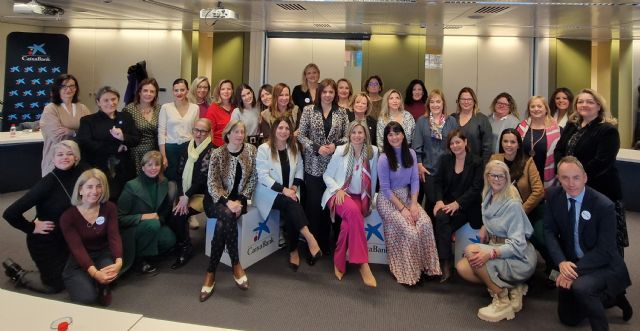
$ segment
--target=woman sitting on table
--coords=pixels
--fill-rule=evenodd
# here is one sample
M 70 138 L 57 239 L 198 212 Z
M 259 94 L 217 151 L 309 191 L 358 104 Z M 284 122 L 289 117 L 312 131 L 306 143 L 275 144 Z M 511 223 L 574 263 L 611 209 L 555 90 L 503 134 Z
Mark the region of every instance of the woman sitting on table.
M 340 281 L 346 272 L 346 255 L 348 249 L 349 255 L 349 262 L 360 265 L 360 272 L 364 282 L 368 286 L 376 288 L 377 284 L 368 264 L 368 248 L 366 236 L 364 230 L 364 218 L 370 214 L 377 175 L 378 151 L 376 147 L 371 146 L 365 121 L 352 121 L 347 129 L 348 143 L 337 147 L 323 175 L 324 181 L 327 187 L 322 198 L 322 205 L 328 207 L 332 213 L 339 215 L 342 219 L 340 230 L 334 255 L 334 273 Z
M 162 154 L 157 151 L 149 151 L 142 157 L 142 173 L 132 180 L 127 182 L 118 201 L 118 215 L 124 250 L 124 263 L 123 272 L 127 271 L 132 265 L 139 274 L 157 274 L 157 268 L 147 262 L 149 258 L 164 254 L 174 247 L 176 240 L 175 235 L 167 225 L 171 204 L 168 194 L 168 180 L 162 174 L 164 168 L 162 164 Z
M 493 299 L 489 306 L 479 309 L 477 314 L 480 319 L 491 322 L 497 322 L 504 319 L 511 320 L 522 308 L 522 300 L 528 288 L 525 282 L 533 275 L 536 265 L 536 252 L 532 245 L 527 240 L 533 234 L 533 230 L 522 207 L 520 196 L 516 188 L 512 185 L 508 167 L 504 162 L 493 160 L 488 163 L 484 172 L 484 183 L 482 209 L 483 220 L 484 224 L 480 231 L 481 243 L 468 245 L 463 258 L 459 261 L 456 267 L 459 275 L 470 282 L 486 285 Z
M 230 121 L 222 134 L 225 144 L 213 151 L 209 167 L 208 178 L 208 190 L 210 197 L 205 198 L 205 212 L 208 218 L 216 218 L 217 220 L 212 240 L 209 264 L 199 298 L 202 303 L 212 295 L 215 284 L 215 271 L 226 246 L 231 261 L 235 283 L 241 290 L 247 290 L 249 286 L 247 276 L 239 261 L 238 248 L 238 219 L 247 212 L 247 202 L 253 194 L 257 182 L 256 161 L 256 149 L 252 144 L 244 143 L 245 137 L 245 125 L 240 121 Z
M 101 170 L 108 177 L 110 190 L 109 195 L 111 201 L 117 201 L 123 186 L 129 180 L 135 177 L 135 171 L 133 163 L 130 157 L 130 150 L 133 146 L 137 146 L 140 140 L 140 134 L 131 115 L 126 112 L 118 112 L 117 108 L 120 96 L 119 92 L 109 86 L 103 86 L 96 93 L 96 102 L 99 108 L 99 112 L 83 117 L 80 121 L 80 126 L 77 136 L 77 141 L 82 151 L 84 158 L 88 164 Z
M 69 293 L 72 302 L 84 304 L 91 304 L 97 301 L 104 306 L 109 306 L 111 302 L 110 284 L 119 276 L 123 263 L 123 254 L 122 243 L 119 231 L 116 205 L 109 201 L 109 188 L 106 176 L 99 169 L 91 169 L 82 173 L 75 185 L 71 202 L 73 206 L 63 213 L 60 219 L 60 225 L 71 254 L 64 268 L 63 275 L 65 286 Z
M 434 209 L 436 238 L 438 253 L 442 270 L 441 282 L 446 282 L 451 276 L 454 256 L 452 250 L 452 234 L 468 222 L 473 229 L 480 229 L 482 224 L 481 208 L 482 174 L 482 160 L 470 152 L 467 139 L 462 130 L 459 128 L 452 131 L 449 135 L 447 143 L 450 153 L 444 154 L 440 157 L 439 166 L 435 180 L 435 199 L 436 203 Z
M 37 182 L 27 193 L 9 206 L 4 212 L 3 217 L 14 227 L 26 233 L 27 246 L 31 257 L 39 271 L 28 272 L 10 259 L 4 260 L 5 273 L 17 285 L 42 293 L 55 293 L 61 291 L 64 287 L 62 276 L 62 272 L 69 255 L 67 246 L 59 226 L 60 215 L 71 206 L 71 194 L 76 181 L 84 169 L 78 165 L 80 158 L 80 151 L 77 144 L 70 140 L 64 140 L 52 146 L 54 169 Z M 34 206 L 36 216 L 33 221 L 27 220 L 23 215 Z
M 178 198 L 169 221 L 169 225 L 176 235 L 177 241 L 178 256 L 175 262 L 171 265 L 171 269 L 176 269 L 184 266 L 193 255 L 193 249 L 189 233 L 190 222 L 187 219 L 205 211 L 203 204 L 205 195 L 207 195 L 207 179 L 211 155 L 214 148 L 211 142 L 210 131 L 211 133 L 211 124 L 209 120 L 205 118 L 201 118 L 195 122 L 193 133 L 193 139 L 189 142 L 187 147 L 180 159 L 178 170 L 181 175 L 181 179 L 178 183 Z
M 52 149 L 53 145 L 65 139 L 73 139 L 75 136 L 80 124 L 80 118 L 91 113 L 87 107 L 83 104 L 78 102 L 79 90 L 79 86 L 77 80 L 73 75 L 67 74 L 62 74 L 54 79 L 51 89 L 51 102 L 45 106 L 40 120 L 40 127 L 44 140 L 41 168 L 43 177 L 54 169 Z
M 300 263 L 298 248 L 298 239 L 300 234 L 304 237 L 308 245 L 313 258 L 313 265 L 320 254 L 320 249 L 316 240 L 309 230 L 307 218 L 299 201 L 299 193 L 298 189 L 303 182 L 303 161 L 297 142 L 292 133 L 292 124 L 287 118 L 279 118 L 273 125 L 269 140 L 258 147 L 256 162 L 256 170 L 258 174 L 258 184 L 256 188 L 255 197 L 256 206 L 262 218 L 267 219 L 272 208 L 279 210 L 285 222 L 287 229 L 289 253 L 289 266 L 294 272 L 298 270 Z
M 419 186 L 417 159 L 414 151 L 409 148 L 402 126 L 393 120 L 384 128 L 384 154 L 380 155 L 378 162 L 378 172 L 380 183 L 380 192 L 377 196 L 377 209 L 383 221 L 385 239 L 391 272 L 399 283 L 409 285 L 417 285 L 423 273 L 429 276 L 441 275 L 431 221 L 417 201 Z

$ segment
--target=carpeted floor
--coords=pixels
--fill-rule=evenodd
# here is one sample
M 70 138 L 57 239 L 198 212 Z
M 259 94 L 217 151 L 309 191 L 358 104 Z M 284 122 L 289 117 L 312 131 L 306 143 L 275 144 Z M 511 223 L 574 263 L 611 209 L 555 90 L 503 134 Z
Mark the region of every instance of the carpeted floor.
M 313 268 L 303 263 L 297 273 L 288 270 L 286 252 L 281 250 L 247 269 L 251 290 L 243 292 L 236 288 L 229 268 L 221 264 L 218 271 L 215 293 L 206 303 L 197 302 L 208 259 L 204 254 L 204 230 L 191 233 L 197 253 L 188 265 L 177 271 L 168 269 L 174 258 L 159 262 L 161 273 L 149 278 L 133 274 L 121 279 L 114 291 L 113 303 L 108 309 L 142 314 L 147 317 L 236 329 L 259 330 L 513 330 L 590 330 L 587 322 L 576 328 L 564 328 L 556 317 L 556 291 L 545 289 L 541 274 L 535 274 L 529 293 L 525 298 L 523 310 L 511 321 L 505 321 L 495 324 L 481 321 L 476 317 L 477 309 L 488 304 L 490 300 L 485 287 L 467 283 L 457 278 L 443 286 L 436 281 L 409 288 L 396 283 L 385 265 L 371 265 L 379 287 L 374 289 L 364 287 L 356 267 L 352 265 L 342 282 L 334 278 L 331 259 L 324 257 Z M 0 260 L 10 257 L 27 269 L 33 269 L 34 265 L 28 254 L 23 233 L 0 221 Z M 631 246 L 626 251 L 626 259 L 634 285 L 639 283 L 640 254 L 635 250 L 640 236 L 640 213 L 627 213 L 627 219 Z M 622 322 L 620 309 L 614 308 L 608 311 L 611 330 L 640 330 L 640 293 L 633 285 L 628 291 L 628 298 L 636 310 L 636 316 L 628 323 Z M 23 193 L 0 194 L 0 212 L 1 212 Z M 0 288 L 33 294 L 23 289 L 16 289 L 7 277 L 0 276 Z M 68 302 L 68 295 L 64 292 L 48 297 Z

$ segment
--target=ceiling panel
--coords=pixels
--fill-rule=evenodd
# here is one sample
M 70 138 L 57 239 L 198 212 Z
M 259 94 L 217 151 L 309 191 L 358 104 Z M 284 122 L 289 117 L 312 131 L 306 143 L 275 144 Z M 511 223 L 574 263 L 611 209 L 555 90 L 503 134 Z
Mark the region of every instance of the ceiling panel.
M 199 20 L 199 11 L 203 8 L 215 8 L 219 1 L 197 0 L 38 0 L 43 3 L 59 7 L 66 11 L 61 17 L 43 17 L 13 14 L 11 1 L 3 1 L 0 5 L 0 21 L 31 25 L 74 28 L 170 29 L 212 31 L 264 31 L 357 33 L 423 35 L 520 36 L 561 37 L 583 39 L 608 39 L 613 38 L 640 39 L 640 2 L 626 1 L 584 1 L 584 5 L 575 5 L 582 0 L 571 0 L 572 5 L 564 5 L 557 1 L 538 0 L 533 6 L 531 0 L 491 1 L 449 1 L 417 0 L 407 3 L 388 1 L 381 3 L 366 3 L 362 1 L 303 1 L 231 0 L 222 2 L 223 7 L 237 11 L 239 20 Z M 292 6 L 300 10 L 290 10 Z

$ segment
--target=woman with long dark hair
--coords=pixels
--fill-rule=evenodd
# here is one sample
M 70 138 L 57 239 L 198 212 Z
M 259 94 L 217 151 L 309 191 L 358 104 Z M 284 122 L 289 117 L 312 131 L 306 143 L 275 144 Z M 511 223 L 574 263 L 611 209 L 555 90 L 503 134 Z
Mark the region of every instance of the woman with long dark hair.
M 136 127 L 140 133 L 140 141 L 138 145 L 131 148 L 131 156 L 136 170 L 138 174 L 142 171 L 141 166 L 141 160 L 145 153 L 152 150 L 158 150 L 158 122 L 160 110 L 160 106 L 157 102 L 159 87 L 157 81 L 153 78 L 147 78 L 139 83 L 133 102 L 125 106 L 122 112 L 128 112 L 133 117 Z
M 273 98 L 276 98 L 270 102 L 270 106 L 261 112 L 261 128 L 260 130 L 265 140 L 269 138 L 273 122 L 282 117 L 288 118 L 293 126 L 293 130 L 292 134 L 296 137 L 298 136 L 299 132 L 298 128 L 300 123 L 301 110 L 294 104 L 290 94 L 290 90 L 288 85 L 284 83 L 278 83 L 273 88 Z
M 410 82 L 405 91 L 405 110 L 409 112 L 413 117 L 416 122 L 420 117 L 424 115 L 426 102 L 428 97 L 428 93 L 423 81 L 418 79 L 415 79 Z
M 465 87 L 460 90 L 457 99 L 457 111 L 453 114 L 465 136 L 468 140 L 468 146 L 471 153 L 481 158 L 483 165 L 487 163 L 491 155 L 494 151 L 493 146 L 494 141 L 492 132 L 492 128 L 487 116 L 482 113 L 479 109 L 477 96 L 473 89 L 469 87 Z
M 409 285 L 415 285 L 420 279 L 423 273 L 432 276 L 441 274 L 434 238 L 433 227 L 429 217 L 417 201 L 419 186 L 417 159 L 414 151 L 410 149 L 403 128 L 399 123 L 393 121 L 388 123 L 383 132 L 384 138 L 383 153 L 378 159 L 378 171 L 380 183 L 380 192 L 377 197 L 377 209 L 383 221 L 386 246 L 391 272 L 399 283 Z

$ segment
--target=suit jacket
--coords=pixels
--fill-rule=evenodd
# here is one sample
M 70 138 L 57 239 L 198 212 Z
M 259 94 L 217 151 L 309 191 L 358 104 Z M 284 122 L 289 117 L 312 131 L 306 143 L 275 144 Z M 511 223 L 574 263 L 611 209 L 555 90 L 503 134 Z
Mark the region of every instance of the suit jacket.
M 548 189 L 545 207 L 544 227 L 545 241 L 549 252 L 555 264 L 565 261 L 573 261 L 577 266 L 577 272 L 579 276 L 586 275 L 598 270 L 607 269 L 612 271 L 611 276 L 607 278 L 607 287 L 606 291 L 613 295 L 620 293 L 631 284 L 626 265 L 616 248 L 616 215 L 613 202 L 600 193 L 587 186 L 580 212 L 579 229 L 579 245 L 584 254 L 582 258 L 577 258 L 574 247 L 574 231 L 575 223 L 568 213 L 569 208 L 566 194 L 562 187 L 557 186 Z
M 321 205 L 324 207 L 332 196 L 340 189 L 342 188 L 346 180 L 347 167 L 349 156 L 344 154 L 343 156 L 346 145 L 337 147 L 323 176 L 324 181 L 327 187 L 321 199 Z M 378 148 L 372 145 L 373 156 L 369 161 L 369 165 L 371 173 L 371 183 L 373 188 L 375 189 L 375 185 L 377 178 Z M 373 201 L 373 196 L 371 198 Z
M 608 197 L 610 199 L 614 201 L 622 199 L 621 183 L 616 166 L 616 159 L 620 146 L 620 140 L 619 133 L 615 126 L 608 123 L 598 123 L 592 122 L 584 128 L 585 132 L 576 145 L 573 151 L 572 155 L 582 162 L 588 177 L 587 185 Z M 568 155 L 567 146 L 569 140 L 578 130 L 578 126 L 574 123 L 568 123 L 565 128 L 556 147 L 554 154 L 555 162 L 558 163 L 562 157 Z
M 319 149 L 322 145 L 329 144 L 341 145 L 347 142 L 346 132 L 349 122 L 345 110 L 335 106 L 332 110 L 331 128 L 329 132 L 325 133 L 323 121 L 323 112 L 321 108 L 311 105 L 304 108 L 300 121 L 298 141 L 303 145 L 305 160 L 304 168 L 306 173 L 317 177 L 322 176 L 332 156 L 323 156 L 318 153 Z
M 280 160 L 273 160 L 271 156 L 271 150 L 268 143 L 263 143 L 258 147 L 256 161 L 256 168 L 258 176 L 258 184 L 255 190 L 254 203 L 260 214 L 263 219 L 267 218 L 272 208 L 273 204 L 279 192 L 273 191 L 272 186 L 276 183 L 283 184 L 282 171 Z M 289 162 L 289 175 L 288 182 L 290 187 L 293 184 L 295 179 L 303 180 L 304 174 L 302 155 L 299 150 L 295 156 L 290 149 L 287 149 Z M 299 189 L 298 191 L 298 198 L 300 198 Z
M 525 162 L 522 176 L 518 180 L 515 185 L 518 190 L 523 201 L 523 208 L 527 214 L 531 213 L 540 203 L 544 197 L 544 187 L 532 157 L 528 157 Z M 498 160 L 504 162 L 505 160 L 503 152 L 491 156 L 490 160 Z M 532 220 L 533 223 L 536 220 Z
M 483 161 L 477 156 L 468 152 L 465 158 L 464 168 L 461 180 L 467 189 L 464 193 L 451 200 L 446 199 L 452 186 L 455 168 L 455 156 L 449 153 L 443 154 L 440 159 L 437 174 L 434 181 L 435 185 L 435 201 L 442 201 L 446 204 L 457 201 L 460 206 L 459 212 L 465 213 L 472 228 L 479 229 L 482 224 L 481 208 L 483 183 Z
M 140 222 L 142 214 L 149 213 L 157 213 L 160 218 L 160 222 L 164 225 L 169 215 L 171 206 L 168 195 L 168 180 L 165 178 L 159 179 L 157 189 L 157 196 L 156 201 L 152 201 L 151 198 L 140 177 L 146 175 L 142 174 L 141 175 L 126 183 L 117 203 L 119 225 L 123 246 L 123 264 L 122 273 L 129 269 L 136 257 L 136 238 L 137 226 Z

